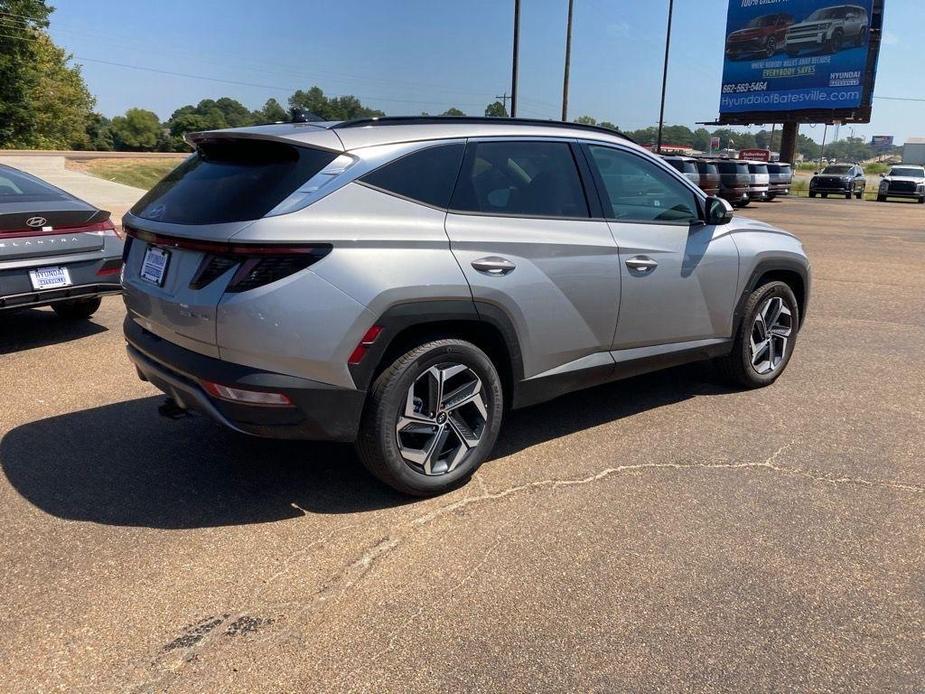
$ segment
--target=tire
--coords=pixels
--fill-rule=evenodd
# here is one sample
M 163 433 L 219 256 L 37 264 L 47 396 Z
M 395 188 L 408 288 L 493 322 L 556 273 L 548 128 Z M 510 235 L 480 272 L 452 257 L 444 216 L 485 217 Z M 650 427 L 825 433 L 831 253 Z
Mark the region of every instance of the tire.
M 825 43 L 825 52 L 831 54 L 838 52 L 841 48 L 843 43 L 843 34 L 839 29 L 833 33 L 831 38 Z
M 52 304 L 52 308 L 59 317 L 64 319 L 71 320 L 87 319 L 95 313 L 101 305 L 101 296 L 88 299 L 80 299 Z
M 465 483 L 487 457 L 495 444 L 501 424 L 504 403 L 500 377 L 491 359 L 475 345 L 458 339 L 443 339 L 425 343 L 409 350 L 392 361 L 376 379 L 371 387 L 361 421 L 356 447 L 360 460 L 376 478 L 402 493 L 415 496 L 433 496 L 449 491 Z M 451 392 L 468 388 L 477 380 L 480 388 L 457 409 L 439 404 L 429 410 L 424 398 L 436 400 L 438 373 L 442 373 Z M 466 445 L 460 431 L 471 434 L 470 445 Z M 400 420 L 405 420 L 404 432 L 399 434 Z M 465 370 L 454 374 L 460 367 Z
M 860 200 L 862 199 L 864 194 L 864 190 L 862 188 L 862 190 L 855 193 L 855 195 L 856 199 Z
M 814 192 L 810 192 L 809 195 L 810 198 L 815 198 L 817 194 Z
M 742 200 L 739 204 L 739 207 L 743 208 L 748 206 L 752 201 L 750 198 Z
M 886 196 L 878 195 L 876 199 L 877 199 L 878 202 L 886 202 Z
M 846 192 L 845 197 L 847 200 L 851 200 L 854 194 L 853 189 Z
M 916 201 L 920 204 L 925 204 L 925 197 L 921 197 Z
M 821 197 L 825 199 L 829 198 L 828 197 L 828 194 L 826 193 L 821 193 Z
M 717 369 L 725 380 L 746 388 L 757 388 L 769 385 L 776 381 L 786 368 L 794 349 L 799 328 L 799 308 L 792 290 L 785 282 L 772 281 L 755 289 L 747 299 L 742 320 L 734 340 L 733 348 L 730 354 L 715 360 Z M 768 305 L 778 299 L 789 315 L 782 311 L 779 326 L 770 341 L 775 346 L 775 353 L 768 349 L 757 351 L 757 358 L 753 352 L 752 344 L 753 336 L 758 334 L 756 323 L 759 312 L 766 316 L 773 316 L 773 308 Z M 788 331 L 786 337 L 782 337 L 786 325 Z M 762 368 L 768 369 L 762 373 Z

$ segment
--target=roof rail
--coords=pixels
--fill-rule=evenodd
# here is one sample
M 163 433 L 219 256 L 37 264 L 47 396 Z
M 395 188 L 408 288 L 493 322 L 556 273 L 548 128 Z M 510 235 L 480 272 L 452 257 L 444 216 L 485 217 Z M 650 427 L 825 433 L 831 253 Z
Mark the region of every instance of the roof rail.
M 554 127 L 584 129 L 607 134 L 625 139 L 634 142 L 630 137 L 619 131 L 595 125 L 591 125 L 552 120 L 524 118 L 485 117 L 471 116 L 384 116 L 353 119 L 340 122 L 331 127 L 337 129 L 378 125 L 450 124 L 464 124 L 505 123 Z

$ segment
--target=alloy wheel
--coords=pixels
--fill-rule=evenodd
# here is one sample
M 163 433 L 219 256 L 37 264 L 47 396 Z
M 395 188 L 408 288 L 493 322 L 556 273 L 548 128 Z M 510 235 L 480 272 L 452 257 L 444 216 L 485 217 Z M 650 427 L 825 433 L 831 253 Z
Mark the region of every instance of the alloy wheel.
M 403 458 L 413 469 L 427 475 L 440 475 L 449 473 L 459 467 L 479 444 L 487 428 L 488 414 L 481 379 L 469 366 L 456 363 L 444 363 L 429 368 L 416 378 L 408 390 L 403 410 L 397 418 L 396 427 L 397 444 Z
M 765 301 L 755 316 L 750 339 L 752 366 L 758 374 L 764 375 L 776 371 L 783 362 L 792 332 L 793 326 L 792 313 L 781 296 L 773 296 Z

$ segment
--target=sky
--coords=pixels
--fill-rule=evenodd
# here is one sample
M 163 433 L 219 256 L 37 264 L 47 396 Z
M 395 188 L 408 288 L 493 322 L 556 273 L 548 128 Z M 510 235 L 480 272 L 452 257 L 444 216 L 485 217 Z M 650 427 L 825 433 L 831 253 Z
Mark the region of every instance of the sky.
M 351 94 L 391 115 L 440 113 L 453 105 L 475 116 L 510 87 L 513 0 L 183 0 L 55 0 L 50 30 L 55 41 L 74 54 L 102 113 L 112 118 L 135 106 L 150 109 L 166 120 L 176 108 L 206 98 L 233 97 L 254 109 L 273 96 L 283 103 L 295 89 L 318 85 L 329 95 Z M 569 118 L 587 114 L 631 130 L 657 124 L 668 0 L 575 0 Z M 727 0 L 676 0 L 665 123 L 691 125 L 718 117 Z M 567 0 L 522 0 L 518 116 L 560 118 Z M 886 0 L 884 37 L 875 96 L 925 99 L 925 29 L 920 0 Z M 872 123 L 853 127 L 855 136 L 894 135 L 898 143 L 910 136 L 925 136 L 925 102 L 875 99 Z M 803 125 L 800 132 L 821 141 L 823 127 Z

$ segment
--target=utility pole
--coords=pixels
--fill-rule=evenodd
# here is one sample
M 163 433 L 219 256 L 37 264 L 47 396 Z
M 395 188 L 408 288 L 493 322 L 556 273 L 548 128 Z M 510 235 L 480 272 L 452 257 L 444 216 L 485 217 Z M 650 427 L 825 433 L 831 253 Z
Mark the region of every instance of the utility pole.
M 774 151 L 774 137 L 776 129 L 776 123 L 772 123 L 772 128 L 769 145 L 768 149 L 772 152 Z
M 568 7 L 565 58 L 561 121 L 568 122 L 568 104 L 571 48 L 573 17 L 573 8 L 574 0 L 568 0 Z
M 495 98 L 502 101 L 503 106 L 505 111 L 507 112 L 507 101 L 512 98 L 505 90 L 504 95 L 497 95 Z
M 662 85 L 660 114 L 659 121 L 656 152 L 661 153 L 666 95 L 668 68 L 670 48 L 671 33 L 673 10 L 673 0 L 669 0 L 669 8 L 665 50 L 665 54 Z
M 513 39 L 512 73 L 511 86 L 511 108 L 510 115 L 513 119 L 517 114 L 518 67 L 519 53 L 520 13 L 520 4 L 521 0 L 514 0 L 514 16 Z

